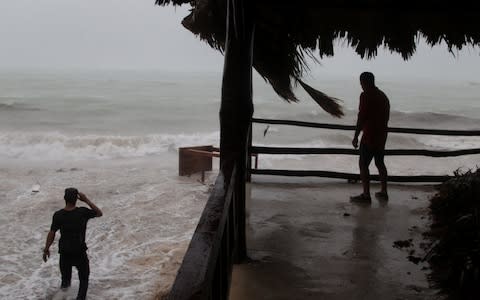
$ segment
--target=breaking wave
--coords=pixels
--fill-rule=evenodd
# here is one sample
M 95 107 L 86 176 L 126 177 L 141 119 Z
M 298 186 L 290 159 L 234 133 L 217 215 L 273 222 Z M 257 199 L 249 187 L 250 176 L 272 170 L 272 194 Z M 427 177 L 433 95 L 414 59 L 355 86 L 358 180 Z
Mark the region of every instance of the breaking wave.
M 109 159 L 118 158 L 139 157 L 162 154 L 168 152 L 176 152 L 178 147 L 198 145 L 218 145 L 219 131 L 214 132 L 193 134 L 154 134 L 142 136 L 86 135 L 71 136 L 57 132 L 39 133 L 9 132 L 0 132 L 0 157 L 35 161 L 38 160 L 56 160 L 69 159 L 73 160 L 96 159 Z
M 11 99 L 9 100 L 5 100 L 1 102 L 0 103 L 0 111 L 10 111 L 8 112 L 15 111 L 24 111 L 28 110 L 31 111 L 40 110 L 39 108 L 31 107 L 23 103 L 15 101 L 16 100 Z

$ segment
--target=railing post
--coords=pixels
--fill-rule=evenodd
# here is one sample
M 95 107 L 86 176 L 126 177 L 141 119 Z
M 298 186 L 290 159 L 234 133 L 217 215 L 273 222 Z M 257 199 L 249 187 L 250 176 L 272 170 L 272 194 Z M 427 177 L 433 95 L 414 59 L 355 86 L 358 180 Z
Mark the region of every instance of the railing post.
M 247 157 L 246 176 L 246 182 L 251 182 L 251 174 L 252 164 L 251 162 L 252 158 L 251 154 L 252 142 L 252 123 L 250 123 L 248 134 L 247 147 Z

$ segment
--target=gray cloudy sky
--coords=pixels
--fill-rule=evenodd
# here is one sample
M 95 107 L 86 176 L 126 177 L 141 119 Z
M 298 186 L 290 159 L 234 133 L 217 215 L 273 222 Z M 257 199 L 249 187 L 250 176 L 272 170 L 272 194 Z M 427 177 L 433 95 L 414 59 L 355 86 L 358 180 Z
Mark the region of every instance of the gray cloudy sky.
M 222 71 L 223 57 L 195 37 L 181 26 L 180 21 L 187 13 L 187 8 L 159 7 L 154 5 L 154 0 L 1 0 L 0 4 L 0 69 L 66 69 L 75 68 L 96 69 L 153 69 L 183 71 Z M 335 57 L 322 60 L 322 66 L 314 66 L 311 70 L 316 74 L 356 74 L 367 69 L 384 76 L 462 78 L 473 80 L 480 78 L 480 52 L 479 48 L 462 50 L 455 58 L 443 47 L 431 48 L 422 43 L 413 59 L 405 63 L 397 54 L 381 51 L 375 60 L 363 61 L 349 48 L 337 46 Z

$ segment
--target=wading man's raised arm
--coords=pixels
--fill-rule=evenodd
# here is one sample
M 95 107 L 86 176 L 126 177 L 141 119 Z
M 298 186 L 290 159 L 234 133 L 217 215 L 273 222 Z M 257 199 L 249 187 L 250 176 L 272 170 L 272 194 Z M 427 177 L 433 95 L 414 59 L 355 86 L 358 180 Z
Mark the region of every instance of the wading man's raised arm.
M 90 208 L 96 212 L 96 217 L 101 217 L 103 214 L 103 212 L 89 199 L 88 198 L 84 193 L 80 192 L 78 192 L 78 199 L 83 202 L 87 204 Z

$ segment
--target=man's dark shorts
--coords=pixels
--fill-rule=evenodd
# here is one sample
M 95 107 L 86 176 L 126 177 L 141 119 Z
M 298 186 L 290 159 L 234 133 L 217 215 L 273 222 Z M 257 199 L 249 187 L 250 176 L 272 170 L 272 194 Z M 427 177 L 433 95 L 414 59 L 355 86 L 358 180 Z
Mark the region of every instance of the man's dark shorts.
M 375 149 L 371 148 L 366 145 L 361 143 L 360 146 L 359 152 L 360 156 L 360 164 L 363 166 L 368 168 L 373 158 L 375 158 L 375 164 L 378 165 L 384 164 L 384 156 L 385 150 L 383 149 Z

